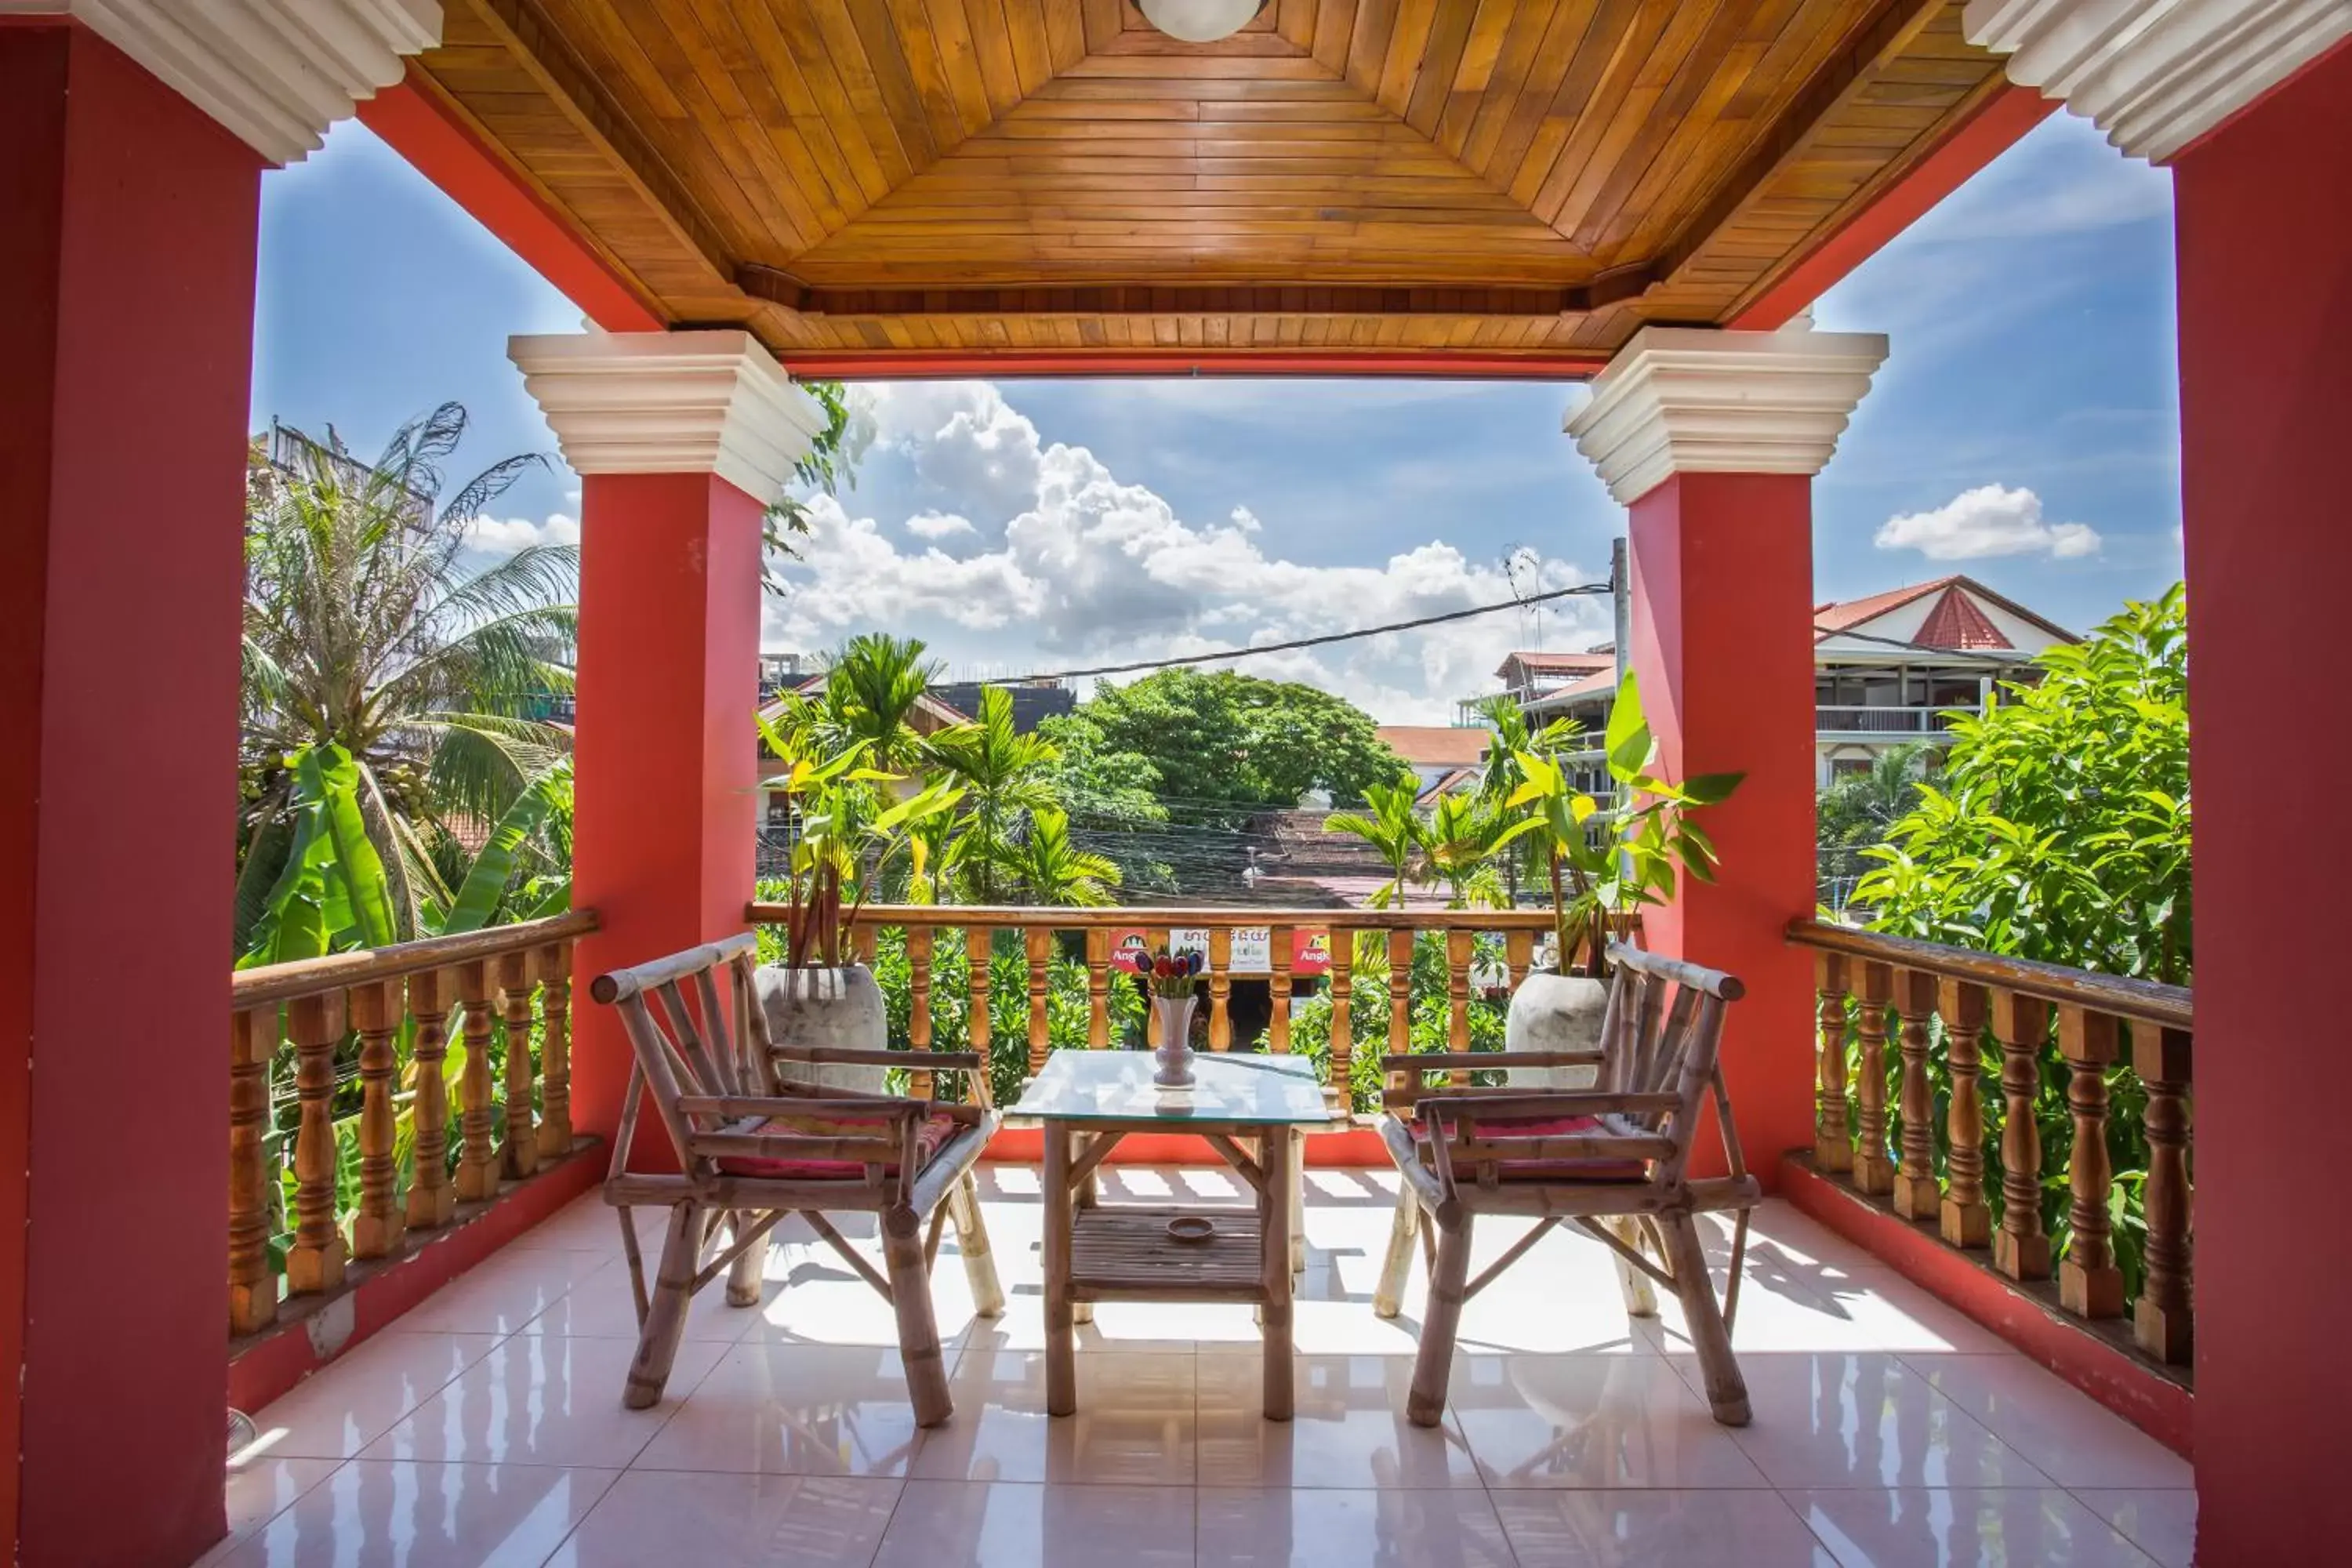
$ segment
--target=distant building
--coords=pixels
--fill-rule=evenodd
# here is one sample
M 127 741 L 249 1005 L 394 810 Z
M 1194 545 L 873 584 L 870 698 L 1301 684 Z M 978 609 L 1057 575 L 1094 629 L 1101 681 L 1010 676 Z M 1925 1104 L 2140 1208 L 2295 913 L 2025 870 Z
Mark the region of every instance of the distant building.
M 1451 726 L 1382 725 L 1376 729 L 1376 737 L 1402 757 L 1416 775 L 1419 799 L 1426 800 L 1476 780 L 1493 733 L 1486 729 L 1470 724 Z
M 1848 773 L 1866 771 L 1876 755 L 1910 742 L 1948 742 L 1950 714 L 1979 712 L 1993 700 L 2000 683 L 2033 679 L 2032 658 L 2053 647 L 2079 639 L 2058 625 L 1968 576 L 1954 574 L 1851 601 L 1819 604 L 1812 614 L 1816 687 L 1815 738 L 1817 786 Z M 1579 655 L 1514 652 L 1496 671 L 1507 690 L 1532 692 L 1522 698 L 1531 722 L 1567 716 L 1595 738 L 1604 731 L 1616 688 L 1613 653 L 1599 648 Z M 1572 660 L 1590 666 L 1582 674 L 1571 674 Z M 1600 782 L 1597 771 L 1583 782 L 1588 790 Z
M 1034 731 L 1045 719 L 1071 713 L 1078 702 L 1075 688 L 1055 680 L 1013 683 L 974 681 L 939 682 L 929 689 L 932 695 L 966 713 L 978 713 L 982 689 L 990 685 L 999 685 L 1012 698 L 1013 723 L 1017 731 L 1024 734 Z

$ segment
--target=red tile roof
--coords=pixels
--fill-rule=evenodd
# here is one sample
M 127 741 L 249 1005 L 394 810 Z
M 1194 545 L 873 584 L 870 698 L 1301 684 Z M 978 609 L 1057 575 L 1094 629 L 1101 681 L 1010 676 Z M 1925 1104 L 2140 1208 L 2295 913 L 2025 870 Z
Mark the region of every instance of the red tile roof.
M 2061 640 L 2071 643 L 2078 640 L 2074 634 L 1965 574 L 1954 574 L 1850 601 L 1824 603 L 1814 606 L 1813 620 L 1817 643 L 1930 595 L 1960 589 L 2032 624 Z M 1925 647 L 2012 646 L 2005 641 L 1990 645 L 1933 642 L 1923 634 L 1914 640 Z M 1991 623 L 1971 604 L 1967 611 L 1990 627 Z
M 1581 673 L 1612 667 L 1614 656 L 1610 651 L 1583 652 L 1516 651 L 1508 655 L 1496 672 L 1498 678 L 1508 679 L 1503 674 L 1514 661 L 1528 670 L 1562 673 Z
M 1376 735 L 1407 762 L 1414 765 L 1458 767 L 1474 766 L 1481 762 L 1493 737 L 1490 731 L 1477 727 L 1390 725 L 1377 727 Z
M 2009 649 L 2015 647 L 1967 595 L 1957 588 L 1946 588 L 1912 639 L 1927 647 L 1965 649 Z

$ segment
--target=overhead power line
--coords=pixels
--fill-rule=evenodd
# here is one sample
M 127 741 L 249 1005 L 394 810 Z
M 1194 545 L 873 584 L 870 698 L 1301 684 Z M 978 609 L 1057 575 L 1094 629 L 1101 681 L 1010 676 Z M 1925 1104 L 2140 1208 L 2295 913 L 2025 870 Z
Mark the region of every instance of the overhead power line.
M 1532 604 L 1574 595 L 1594 596 L 1610 595 L 1612 586 L 1605 582 L 1556 589 L 1502 602 L 1356 630 L 1199 654 L 1138 661 L 1118 665 L 1042 673 L 1021 678 L 1022 682 L 1045 682 L 1201 664 L 1328 645 L 1423 627 L 1507 610 L 1520 610 Z

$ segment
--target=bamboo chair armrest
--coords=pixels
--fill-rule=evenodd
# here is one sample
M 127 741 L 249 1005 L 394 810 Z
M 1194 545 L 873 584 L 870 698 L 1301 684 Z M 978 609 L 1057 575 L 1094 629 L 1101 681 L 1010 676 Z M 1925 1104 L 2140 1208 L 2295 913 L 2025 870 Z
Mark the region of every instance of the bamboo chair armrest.
M 1607 1059 L 1603 1051 L 1507 1052 L 1438 1052 L 1384 1055 L 1380 1058 L 1383 1073 L 1446 1070 L 1463 1068 L 1487 1070 L 1601 1065 Z
M 1671 1093 L 1637 1093 L 1598 1090 L 1566 1090 L 1541 1092 L 1471 1089 L 1443 1090 L 1422 1096 L 1413 1102 L 1412 1112 L 1524 1119 L 1602 1115 L 1652 1116 L 1670 1113 L 1681 1109 L 1681 1096 Z
M 929 1101 L 897 1097 L 865 1097 L 816 1099 L 785 1096 L 713 1096 L 680 1095 L 675 1102 L 680 1114 L 689 1116 L 715 1116 L 732 1121 L 751 1117 L 803 1121 L 856 1119 L 917 1121 L 933 1110 Z
M 774 1046 L 768 1051 L 772 1060 L 800 1064 L 877 1066 L 919 1068 L 938 1066 L 952 1070 L 967 1070 L 979 1060 L 976 1053 L 787 1046 Z

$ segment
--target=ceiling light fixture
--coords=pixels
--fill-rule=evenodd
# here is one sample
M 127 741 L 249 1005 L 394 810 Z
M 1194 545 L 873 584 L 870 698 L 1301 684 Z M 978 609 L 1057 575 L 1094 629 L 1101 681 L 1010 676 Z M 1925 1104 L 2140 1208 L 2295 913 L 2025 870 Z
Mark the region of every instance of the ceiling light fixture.
M 1177 39 L 1196 43 L 1214 42 L 1234 35 L 1253 19 L 1263 7 L 1264 0 L 1137 0 L 1143 16 L 1158 29 Z

